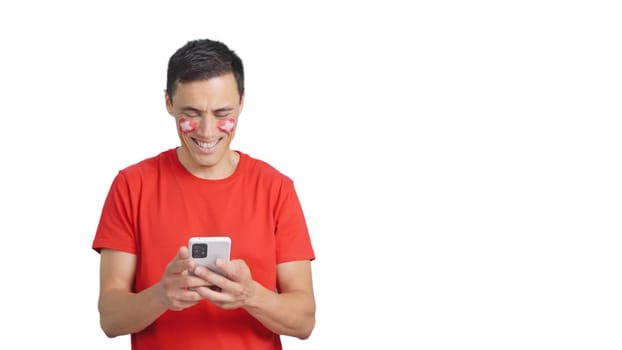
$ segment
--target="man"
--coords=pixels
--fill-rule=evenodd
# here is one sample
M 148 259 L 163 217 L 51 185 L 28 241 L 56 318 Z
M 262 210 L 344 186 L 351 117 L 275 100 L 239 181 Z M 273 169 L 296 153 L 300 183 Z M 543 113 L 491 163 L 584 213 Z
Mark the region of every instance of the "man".
M 169 60 L 165 101 L 168 113 L 174 117 L 181 145 L 122 169 L 115 178 L 107 195 L 92 246 L 101 255 L 99 309 L 101 327 L 108 337 L 131 334 L 132 349 L 281 349 L 280 334 L 307 339 L 315 326 L 315 303 L 310 262 L 315 258 L 303 213 L 292 180 L 268 164 L 230 147 L 244 102 L 244 73 L 241 59 L 222 42 L 204 39 L 189 42 L 174 53 Z M 216 260 L 217 267 L 225 272 L 224 276 L 198 265 L 188 256 L 188 239 L 195 236 L 228 236 L 231 240 L 231 261 Z

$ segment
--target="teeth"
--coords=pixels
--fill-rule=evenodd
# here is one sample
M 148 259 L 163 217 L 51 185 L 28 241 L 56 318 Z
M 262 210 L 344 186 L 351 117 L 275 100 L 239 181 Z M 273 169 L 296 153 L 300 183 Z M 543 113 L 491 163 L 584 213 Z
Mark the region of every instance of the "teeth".
M 198 145 L 202 148 L 212 148 L 217 144 L 218 140 L 214 141 L 208 143 L 195 140 Z

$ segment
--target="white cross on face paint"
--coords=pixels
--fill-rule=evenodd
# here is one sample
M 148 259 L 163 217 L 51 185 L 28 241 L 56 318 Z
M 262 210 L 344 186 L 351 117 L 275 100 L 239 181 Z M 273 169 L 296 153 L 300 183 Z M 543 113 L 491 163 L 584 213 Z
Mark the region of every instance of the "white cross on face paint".
M 229 133 L 231 133 L 234 128 L 235 124 L 235 119 L 233 118 L 227 118 L 229 119 L 221 120 L 218 123 L 218 127 L 221 131 Z
M 197 127 L 197 122 L 194 120 L 189 119 L 184 117 L 181 117 L 179 121 L 179 126 L 181 131 L 185 133 L 189 133 L 194 131 Z

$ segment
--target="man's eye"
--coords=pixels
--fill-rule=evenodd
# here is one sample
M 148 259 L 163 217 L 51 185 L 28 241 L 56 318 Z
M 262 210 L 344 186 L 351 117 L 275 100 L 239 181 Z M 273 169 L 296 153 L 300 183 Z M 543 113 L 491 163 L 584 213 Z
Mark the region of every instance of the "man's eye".
M 224 114 L 220 115 L 216 114 L 218 115 L 214 115 L 218 118 L 225 118 L 229 116 L 229 114 Z

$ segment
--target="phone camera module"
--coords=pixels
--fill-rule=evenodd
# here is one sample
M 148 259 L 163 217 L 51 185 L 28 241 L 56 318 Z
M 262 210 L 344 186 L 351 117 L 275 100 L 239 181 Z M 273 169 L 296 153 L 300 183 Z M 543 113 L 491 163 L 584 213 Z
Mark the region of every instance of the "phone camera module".
M 196 243 L 192 245 L 192 250 L 191 254 L 192 258 L 205 258 L 207 257 L 208 245 L 205 243 Z

